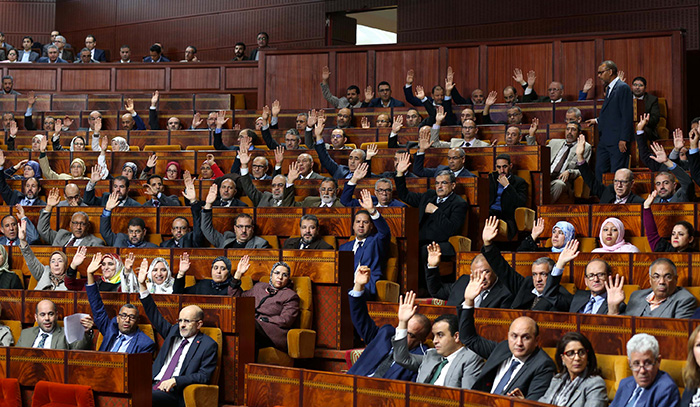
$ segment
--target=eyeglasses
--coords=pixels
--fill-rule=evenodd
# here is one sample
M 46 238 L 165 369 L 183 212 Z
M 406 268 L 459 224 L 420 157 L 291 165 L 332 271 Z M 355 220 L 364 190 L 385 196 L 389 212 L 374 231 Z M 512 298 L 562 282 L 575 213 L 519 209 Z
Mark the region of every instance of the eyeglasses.
M 379 188 L 375 188 L 375 191 L 378 193 L 384 194 L 385 193 L 391 193 L 392 191 L 392 189 L 391 188 L 383 189 Z
M 585 276 L 588 280 L 604 280 L 607 275 L 607 273 L 597 273 L 595 274 L 589 274 Z
M 119 313 L 118 316 L 123 319 L 133 321 L 137 319 L 137 315 L 133 314 Z
M 563 353 L 563 355 L 571 359 L 573 359 L 575 355 L 577 355 L 581 358 L 582 358 L 587 355 L 587 351 L 585 349 L 581 348 L 582 349 L 574 350 L 570 350 Z
M 601 71 L 597 71 L 597 75 L 601 75 L 607 71 L 611 69 L 610 68 L 606 68 L 608 69 L 605 69 Z
M 67 196 L 67 195 L 65 196 L 67 200 L 76 200 L 80 199 L 80 195 L 71 196 Z
M 236 224 L 235 227 L 239 229 L 252 229 L 253 227 L 253 225 L 242 225 Z
M 201 320 L 197 319 L 193 320 L 185 319 L 179 319 L 177 320 L 178 324 L 183 323 L 187 324 L 194 323 L 195 323 Z
M 657 361 L 655 360 L 653 361 L 646 361 L 642 363 L 636 362 L 630 364 L 630 369 L 634 372 L 636 372 L 642 369 L 643 366 L 644 370 L 648 371 L 655 365 Z
M 655 274 L 650 275 L 650 278 L 655 281 L 662 280 L 669 282 L 673 280 L 675 276 L 673 274 L 669 274 L 661 275 L 655 273 Z
M 613 180 L 614 185 L 615 184 L 619 184 L 624 185 L 631 183 L 629 182 L 633 182 L 630 180 Z
M 263 169 L 267 167 L 264 165 L 257 165 L 253 164 L 252 167 L 255 168 Z
M 83 222 L 71 221 L 71 225 L 78 226 L 85 226 L 89 223 L 86 222 Z

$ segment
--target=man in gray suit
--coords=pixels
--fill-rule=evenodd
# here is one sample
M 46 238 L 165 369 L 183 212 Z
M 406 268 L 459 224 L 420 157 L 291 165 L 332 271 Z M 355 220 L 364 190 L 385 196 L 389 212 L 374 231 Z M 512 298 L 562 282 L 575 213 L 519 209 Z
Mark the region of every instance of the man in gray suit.
M 73 350 L 88 350 L 92 349 L 92 341 L 93 333 L 92 328 L 94 324 L 92 318 L 88 316 L 81 319 L 81 323 L 85 329 L 85 333 L 82 339 L 69 344 L 66 340 L 64 333 L 63 327 L 57 326 L 57 313 L 55 305 L 51 300 L 43 300 L 36 304 L 35 313 L 35 318 L 37 326 L 22 330 L 21 334 L 16 346 L 21 347 L 33 348 Z
M 632 293 L 626 308 L 620 306 L 625 297 L 623 289 L 624 277 L 617 276 L 614 280 L 610 278 L 607 284 L 609 315 L 618 315 L 641 316 L 661 318 L 691 318 L 696 307 L 696 298 L 684 288 L 677 286 L 678 280 L 677 269 L 674 263 L 668 258 L 657 258 L 651 265 L 649 269 L 649 277 L 651 288 L 636 291 Z
M 294 190 L 293 183 L 298 177 L 298 163 L 294 163 L 290 164 L 289 174 L 286 178 L 284 175 L 275 175 L 271 184 L 271 192 L 266 191 L 262 192 L 257 189 L 253 183 L 252 177 L 248 170 L 248 165 L 250 158 L 249 152 L 244 150 L 240 150 L 239 154 L 241 165 L 240 171 L 241 177 L 239 178 L 241 186 L 246 194 L 251 200 L 255 207 L 285 207 L 294 205 Z
M 545 351 L 538 347 L 539 337 L 539 328 L 536 322 L 528 317 L 520 317 L 514 320 L 510 326 L 507 340 L 499 343 L 483 338 L 477 333 L 474 320 L 474 301 L 480 292 L 485 280 L 481 272 L 473 273 L 464 294 L 464 304 L 461 310 L 459 331 L 461 341 L 478 355 L 487 360 L 471 389 L 495 394 L 510 396 L 521 396 L 531 400 L 537 400 L 544 395 L 556 370 L 555 364 Z
M 50 191 L 47 200 L 47 204 L 45 208 L 41 210 L 37 227 L 40 236 L 44 242 L 53 246 L 71 247 L 74 246 L 104 246 L 104 242 L 94 235 L 89 233 L 90 226 L 89 217 L 85 212 L 80 211 L 73 214 L 71 218 L 70 231 L 64 229 L 52 230 L 50 226 L 52 209 L 59 204 L 60 196 L 59 189 L 55 188 Z
M 483 359 L 467 348 L 460 341 L 458 329 L 459 325 L 459 318 L 452 314 L 445 314 L 438 317 L 432 325 L 434 348 L 429 350 L 425 355 L 409 353 L 407 344 L 408 328 L 408 322 L 416 312 L 417 308 L 414 304 L 416 294 L 410 291 L 401 299 L 398 311 L 398 325 L 392 343 L 394 351 L 393 356 L 396 363 L 409 370 L 418 371 L 416 382 L 460 388 L 471 389 L 484 364 Z
M 293 206 L 302 207 L 318 207 L 337 208 L 344 207 L 340 202 L 337 196 L 338 188 L 338 182 L 333 178 L 327 177 L 323 179 L 319 188 L 319 196 L 311 196 L 307 197 L 301 202 L 295 202 Z
M 212 209 L 202 209 L 201 226 L 202 232 L 207 240 L 214 246 L 218 248 L 244 248 L 249 249 L 266 248 L 270 248 L 269 243 L 264 239 L 254 235 L 255 227 L 252 217 L 246 213 L 240 213 L 235 217 L 234 224 L 234 232 L 227 231 L 223 234 L 214 228 L 212 218 Z
M 550 186 L 551 202 L 555 204 L 563 192 L 572 189 L 574 180 L 580 176 L 580 172 L 577 168 L 577 157 L 576 153 L 577 141 L 581 132 L 581 125 L 576 122 L 569 122 L 566 127 L 565 134 L 565 139 L 550 139 L 548 146 L 550 149 L 550 165 L 551 179 Z M 586 142 L 584 137 L 584 149 L 583 156 L 585 161 L 589 163 L 592 152 L 592 148 L 590 144 Z M 535 119 L 531 127 L 535 125 Z

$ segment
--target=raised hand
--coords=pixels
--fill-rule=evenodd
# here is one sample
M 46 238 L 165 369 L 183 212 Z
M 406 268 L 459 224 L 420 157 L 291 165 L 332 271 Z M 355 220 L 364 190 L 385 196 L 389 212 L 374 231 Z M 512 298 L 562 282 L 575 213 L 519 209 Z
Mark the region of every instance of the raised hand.
M 16 171 L 23 167 L 29 160 L 28 159 L 24 159 L 18 162 L 18 163 L 14 165 L 14 168 Z
M 682 130 L 679 128 L 673 131 L 673 138 L 674 150 L 680 152 L 685 146 L 684 136 Z
M 19 240 L 22 242 L 26 243 L 26 241 L 27 231 L 26 233 L 28 219 L 19 219 L 18 236 Z
M 156 90 L 153 94 L 152 98 L 151 99 L 151 107 L 156 108 L 159 100 L 159 91 Z
M 118 206 L 120 198 L 120 196 L 119 192 L 111 192 L 106 203 L 105 208 L 107 211 L 111 211 Z
M 242 138 L 239 143 L 239 150 L 244 151 L 249 151 L 251 146 L 251 140 L 248 138 Z
M 186 169 L 183 174 L 183 179 L 185 188 L 182 192 L 183 196 L 192 203 L 192 202 L 196 201 L 196 190 L 192 178 L 191 173 Z
M 93 121 L 93 129 L 96 134 L 100 132 L 102 128 L 102 119 L 100 116 Z
M 68 115 L 64 115 L 66 116 L 63 119 L 63 127 L 68 128 L 70 128 L 74 122 L 73 118 L 72 120 Z
M 361 191 L 361 198 L 359 201 L 360 206 L 371 214 L 374 214 L 375 210 L 374 204 L 372 198 L 372 196 L 369 191 L 370 190 L 364 189 L 362 190 Z
M 87 255 L 87 250 L 86 246 L 80 246 L 77 250 L 71 261 L 70 267 L 76 270 L 84 261 Z M 101 261 L 101 256 L 100 259 Z
M 48 210 L 56 206 L 57 206 L 60 201 L 60 193 L 58 189 L 59 188 L 55 188 L 51 189 L 47 197 L 46 205 L 47 209 Z
M 491 216 L 486 220 L 484 228 L 482 232 L 482 237 L 484 246 L 490 245 L 493 240 L 497 237 L 499 229 L 499 219 L 495 216 Z
M 625 294 L 623 289 L 624 285 L 625 277 L 618 275 L 614 276 L 616 277 L 609 276 L 607 281 L 605 282 L 605 286 L 607 294 L 607 299 L 609 307 L 609 314 L 613 315 L 618 314 L 619 306 L 625 299 Z
M 128 254 L 124 260 L 123 265 L 124 265 L 124 269 L 130 272 L 132 270 L 135 259 L 135 256 L 133 252 L 132 252 Z
M 650 114 L 646 113 L 642 114 L 636 128 L 637 131 L 643 131 L 646 126 L 647 125 L 650 118 Z
M 527 83 L 528 87 L 532 88 L 533 87 L 536 80 L 536 74 L 534 70 L 530 70 L 527 75 Z
M 133 99 L 131 98 L 127 98 L 127 99 L 125 102 L 125 110 L 131 114 L 133 115 L 135 113 Z
M 365 95 L 365 102 L 369 103 L 374 97 L 374 93 L 371 86 L 367 86 L 364 93 Z
M 586 145 L 585 135 L 581 134 L 580 134 L 578 138 L 578 139 L 575 152 L 576 152 L 576 156 L 579 163 L 580 162 L 584 161 L 585 143 Z
M 317 117 L 318 113 L 317 110 L 313 109 L 308 112 L 307 117 L 307 127 L 312 128 L 314 127 L 317 121 Z
M 653 142 L 650 147 L 652 151 L 654 154 L 649 156 L 651 157 L 650 158 L 659 163 L 665 163 L 669 161 L 668 158 L 667 154 L 663 146 L 656 142 Z
M 593 87 L 594 81 L 593 83 L 593 78 L 588 78 L 584 84 L 582 89 L 584 93 L 588 93 Z
M 412 291 L 408 291 L 405 296 L 400 296 L 399 302 L 398 313 L 398 318 L 399 324 L 398 329 L 406 329 L 408 322 L 415 314 L 417 310 L 417 305 L 414 305 L 416 294 Z
M 226 116 L 226 112 L 225 110 L 221 110 L 217 112 L 216 123 L 216 128 L 218 129 L 222 129 L 225 124 L 229 119 Z
M 263 106 L 262 115 L 263 122 L 267 125 L 270 123 L 270 119 L 271 111 L 269 106 L 267 105 Z
M 146 166 L 149 168 L 153 168 L 156 166 L 157 162 L 157 155 L 155 152 L 149 156 Z
M 496 103 L 497 98 L 498 94 L 496 91 L 490 91 L 485 101 L 485 106 L 491 106 Z
M 328 80 L 331 74 L 331 73 L 328 66 L 324 66 L 322 69 L 322 81 L 326 84 Z
M 477 270 L 472 272 L 470 276 L 470 280 L 465 289 L 464 296 L 465 304 L 468 306 L 474 306 L 474 302 L 476 298 L 481 292 L 485 287 L 485 273 Z
M 565 170 L 561 172 L 558 178 L 560 180 L 563 182 L 567 182 L 568 179 L 570 175 L 570 171 L 569 170 Z
M 414 79 L 415 73 L 413 69 L 409 69 L 407 72 L 406 79 L 406 83 L 407 85 L 411 85 L 413 83 Z
M 141 263 L 139 268 L 138 275 L 138 283 L 139 281 L 141 291 L 145 291 L 146 287 L 145 285 L 148 275 L 148 269 L 149 265 L 148 261 L 145 257 Z
M 419 85 L 417 85 L 416 88 L 416 96 L 418 99 L 422 101 L 425 97 L 425 92 L 423 86 Z
M 367 116 L 363 116 L 361 119 L 361 128 L 366 129 L 370 128 L 371 126 L 370 122 Z
M 354 184 L 356 184 L 367 175 L 368 170 L 369 166 L 367 162 L 360 163 L 353 173 L 351 180 Z
M 369 161 L 375 156 L 378 154 L 378 145 L 376 144 L 370 144 L 367 148 L 365 161 Z
M 36 97 L 34 91 L 29 91 L 27 95 L 26 102 L 27 100 L 28 107 L 32 107 L 35 103 L 36 101 Z
M 294 161 L 290 163 L 288 171 L 287 180 L 288 183 L 291 184 L 299 178 L 300 173 L 299 168 L 299 164 L 295 161 Z
M 436 108 L 435 124 L 440 125 L 445 118 L 446 118 L 446 114 L 443 106 L 439 104 Z
M 206 204 L 210 206 L 215 202 L 218 197 L 218 188 L 217 184 L 213 183 L 211 186 L 205 199 Z
M 369 266 L 359 265 L 358 266 L 355 272 L 354 287 L 354 291 L 362 291 L 367 283 L 369 283 L 371 270 Z
M 237 280 L 241 279 L 242 275 L 246 273 L 250 266 L 250 259 L 248 255 L 243 255 L 237 264 L 237 268 L 233 278 Z
M 284 155 L 285 149 L 282 145 L 276 147 L 274 151 L 276 166 L 280 166 L 281 168 L 284 159 Z
M 545 227 L 545 223 L 544 218 L 539 218 L 535 220 L 534 219 L 531 234 L 533 240 L 536 241 L 536 240 L 543 232 Z
M 15 208 L 16 216 L 17 219 L 22 219 L 26 217 L 25 212 L 23 207 L 21 204 L 17 203 L 14 207 Z
M 195 113 L 193 116 L 191 127 L 192 128 L 196 128 L 200 126 L 203 122 L 204 121 L 202 118 L 200 113 L 199 112 L 195 112 Z
M 529 134 L 531 137 L 535 137 L 538 129 L 539 123 L 539 119 L 535 117 L 535 118 L 532 119 L 532 121 L 531 125 L 529 129 Z
M 40 147 L 40 152 L 46 152 L 48 143 L 48 137 L 44 136 L 40 138 L 40 143 L 39 141 Z
M 179 263 L 178 276 L 182 275 L 183 277 L 186 273 L 190 268 L 191 264 L 189 255 L 187 252 L 183 252 L 180 257 Z
M 93 185 L 94 184 L 101 180 L 101 165 L 97 164 L 93 166 L 91 172 L 90 181 Z
M 650 208 L 653 202 L 657 195 L 657 191 L 655 189 L 651 191 L 651 192 L 646 199 L 643 204 L 643 207 L 646 209 Z
M 397 134 L 401 129 L 403 127 L 404 117 L 403 115 L 396 115 L 394 118 L 392 126 L 392 133 Z
M 87 273 L 89 274 L 93 274 L 98 270 L 101 268 L 102 260 L 102 253 L 98 253 L 100 252 L 94 254 L 90 263 L 87 268 Z M 78 252 L 76 252 L 77 256 Z
M 428 254 L 428 258 L 427 262 L 429 268 L 435 268 L 439 266 L 441 259 L 441 250 L 440 245 L 435 242 L 431 242 L 427 247 Z
M 566 244 L 564 248 L 560 253 L 559 257 L 555 266 L 559 268 L 564 268 L 566 264 L 576 258 L 580 253 L 578 250 L 579 244 L 579 240 L 573 239 Z
M 624 71 L 620 70 L 618 71 L 618 75 L 619 79 L 623 82 L 626 82 L 625 74 Z
M 697 149 L 698 147 L 699 142 L 700 138 L 700 131 L 699 133 L 697 129 L 692 129 L 689 133 L 690 145 L 690 149 Z
M 10 122 L 9 132 L 10 130 L 10 137 L 15 138 L 18 132 L 18 126 L 16 122 L 14 120 Z
M 419 132 L 418 138 L 419 144 L 419 152 L 424 152 L 429 148 L 431 144 L 430 135 L 430 129 L 425 127 L 420 129 Z
M 272 113 L 272 117 L 278 117 L 279 114 L 281 110 L 281 106 L 279 100 L 274 100 L 272 104 L 271 113 Z
M 398 161 L 396 167 L 397 172 L 397 176 L 401 176 L 407 171 L 411 164 L 410 157 L 410 153 L 403 153 L 398 155 Z
M 250 160 L 250 153 L 247 147 L 245 147 L 244 143 L 246 142 L 242 138 L 241 142 L 241 145 L 238 152 L 238 156 L 240 160 L 241 166 L 243 168 L 247 168 L 248 164 Z
M 239 123 L 235 123 L 233 126 L 232 130 L 237 130 L 235 131 L 241 130 L 241 125 Z
M 100 147 L 101 151 L 106 153 L 107 149 L 108 151 L 109 140 L 107 136 L 105 135 L 104 135 L 99 139 Z M 96 124 L 97 122 L 97 118 L 94 122 Z
M 317 122 L 314 128 L 314 134 L 317 141 L 322 139 L 322 134 L 325 127 L 325 123 L 326 119 L 324 114 L 319 114 L 317 118 Z
M 513 76 L 512 77 L 514 81 L 521 84 L 521 85 L 526 83 L 525 82 L 522 70 L 519 68 L 515 68 L 513 72 Z

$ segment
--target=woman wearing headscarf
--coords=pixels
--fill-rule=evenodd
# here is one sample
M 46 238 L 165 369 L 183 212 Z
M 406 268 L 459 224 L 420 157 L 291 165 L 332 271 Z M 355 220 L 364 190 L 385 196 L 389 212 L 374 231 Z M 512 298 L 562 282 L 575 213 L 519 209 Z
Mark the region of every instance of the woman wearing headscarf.
M 1 323 L 0 324 L 0 346 L 10 346 L 14 344 L 14 339 L 12 335 L 11 329 L 5 325 Z M 0 314 L 2 311 L 2 305 L 0 302 Z
M 39 179 L 42 178 L 42 172 L 39 163 L 33 160 L 21 160 L 20 162 L 9 168 L 5 170 L 5 177 L 10 179 L 19 180 L 25 180 L 31 178 L 35 178 Z M 16 173 L 20 168 L 23 168 L 22 176 Z
M 133 162 L 125 162 L 122 168 L 121 175 L 124 176 L 131 181 L 135 179 L 138 172 L 138 166 Z
M 172 161 L 167 163 L 166 168 L 166 173 L 164 179 L 171 180 L 178 180 L 182 178 L 182 174 L 180 165 L 178 162 Z
M 592 252 L 604 253 L 620 252 L 624 253 L 635 252 L 641 251 L 636 246 L 624 240 L 625 235 L 625 231 L 623 223 L 618 218 L 611 217 L 604 220 L 601 227 L 599 235 L 601 247 L 593 250 Z
M 27 237 L 27 220 L 23 219 L 19 223 L 18 237 L 20 242 L 19 246 L 25 261 L 32 276 L 37 282 L 35 290 L 47 290 L 64 291 L 68 290 L 65 280 L 68 263 L 66 254 L 61 251 L 55 251 L 50 254 L 49 259 L 49 265 L 45 266 L 39 261 L 33 252 L 26 239 Z
M 161 257 L 157 257 L 152 260 L 149 267 L 147 259 L 142 260 L 142 267 L 147 267 L 147 277 L 146 284 L 150 293 L 155 294 L 173 294 L 173 286 L 175 279 L 172 275 L 170 267 L 165 259 Z M 181 260 L 188 254 L 184 253 L 180 256 Z M 138 288 L 138 279 L 135 280 Z M 132 292 L 139 292 L 138 289 Z
M 76 136 L 71 139 L 69 150 L 73 152 L 81 152 L 86 151 L 85 148 L 86 145 L 85 140 L 82 136 Z
M 551 236 L 552 247 L 538 247 L 536 242 L 538 238 L 544 231 L 544 218 L 539 218 L 534 223 L 531 234 L 525 237 L 516 251 L 520 252 L 525 251 L 555 252 L 556 253 L 563 251 L 567 243 L 575 238 L 575 228 L 571 223 L 564 221 L 560 221 L 555 224 L 552 229 L 552 238 Z
M 130 147 L 126 139 L 122 137 L 118 136 L 113 138 L 112 137 L 111 143 L 113 152 L 123 152 L 130 151 Z
M 88 273 L 92 270 L 93 273 L 101 268 L 102 275 L 96 279 L 95 284 L 97 284 L 99 291 L 105 291 L 110 292 L 121 291 L 128 292 L 127 283 L 128 279 L 124 278 L 124 265 L 119 255 L 114 253 L 103 254 L 98 253 L 93 256 L 92 262 L 88 265 Z M 66 286 L 69 290 L 80 291 L 85 291 L 86 278 L 77 279 L 77 269 L 83 262 L 87 255 L 87 247 L 81 246 L 77 251 L 66 274 Z
M 200 168 L 199 178 L 200 180 L 211 179 L 215 179 L 221 177 L 225 175 L 218 165 L 215 163 L 213 154 L 208 154 L 206 160 L 204 160 Z
M 230 285 L 229 294 L 233 296 L 255 297 L 255 314 L 256 334 L 255 338 L 256 350 L 267 347 L 274 347 L 283 351 L 287 351 L 287 334 L 295 322 L 299 314 L 300 299 L 293 287 L 290 276 L 291 268 L 286 262 L 277 262 L 272 268 L 268 283 L 262 282 L 256 283 L 251 290 L 245 291 L 241 290 L 241 277 L 249 268 L 249 256 L 245 255 L 240 260 Z
M 211 268 L 211 279 L 202 279 L 196 282 L 194 286 L 185 287 L 185 276 L 190 267 L 189 255 L 185 252 L 180 258 L 179 269 L 173 285 L 173 294 L 221 295 L 228 295 L 228 289 L 232 277 L 230 273 L 232 265 L 230 260 L 224 256 L 219 256 L 213 260 Z
M 693 244 L 695 231 L 693 225 L 686 221 L 679 221 L 673 227 L 670 241 L 660 237 L 651 208 L 653 201 L 657 194 L 655 190 L 649 194 L 643 205 L 643 222 L 648 242 L 653 252 L 690 252 L 695 251 Z
M 89 177 L 85 177 L 86 167 L 85 161 L 80 158 L 76 158 L 71 162 L 70 169 L 70 173 L 56 173 L 51 167 L 45 152 L 40 153 L 39 161 L 40 167 L 45 179 L 56 179 L 71 180 L 75 179 L 84 180 L 89 180 Z
M 6 249 L 4 245 L 0 245 L 0 289 L 20 289 L 24 288 L 18 275 L 9 269 L 9 260 L 8 255 Z

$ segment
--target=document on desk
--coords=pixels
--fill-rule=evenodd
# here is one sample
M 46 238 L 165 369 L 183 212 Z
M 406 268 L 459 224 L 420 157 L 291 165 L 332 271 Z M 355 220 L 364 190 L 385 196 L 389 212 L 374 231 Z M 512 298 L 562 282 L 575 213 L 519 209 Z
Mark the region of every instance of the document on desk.
M 89 314 L 81 313 L 78 313 L 64 317 L 64 332 L 66 340 L 69 344 L 84 338 L 85 329 L 80 322 L 81 318 L 90 316 Z

